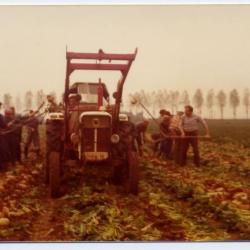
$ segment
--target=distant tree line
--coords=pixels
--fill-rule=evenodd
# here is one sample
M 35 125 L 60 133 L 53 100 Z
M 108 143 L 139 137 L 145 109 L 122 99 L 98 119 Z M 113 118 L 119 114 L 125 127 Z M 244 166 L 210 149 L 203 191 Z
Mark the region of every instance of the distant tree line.
M 245 117 L 249 119 L 250 99 L 250 92 L 247 87 L 241 94 L 236 89 L 226 92 L 223 90 L 216 92 L 211 88 L 206 94 L 201 89 L 197 89 L 193 95 L 191 95 L 185 90 L 181 92 L 177 91 L 158 90 L 158 91 L 147 92 L 143 90 L 129 94 L 129 111 L 135 113 L 143 112 L 142 106 L 138 103 L 141 103 L 155 115 L 161 109 L 169 109 L 173 113 L 183 108 L 183 106 L 190 104 L 194 106 L 196 112 L 201 115 L 205 108 L 208 113 L 208 117 L 211 119 L 215 118 L 215 109 L 219 110 L 220 118 L 223 119 L 226 106 L 231 107 L 233 118 L 237 119 L 237 113 L 239 108 L 244 108 Z M 17 112 L 38 108 L 46 98 L 46 94 L 41 90 L 34 92 L 28 90 L 22 97 L 20 94 L 14 97 L 9 93 L 5 93 L 2 100 L 0 100 L 3 104 L 4 108 L 15 106 Z M 54 91 L 49 94 L 54 96 L 56 101 L 57 96 Z M 134 105 L 131 101 L 132 99 L 139 100 Z
M 162 90 L 147 92 L 143 90 L 133 93 L 129 94 L 129 106 L 130 112 L 144 112 L 140 104 L 141 103 L 149 110 L 150 110 L 154 116 L 158 110 L 165 108 L 174 113 L 180 109 L 183 109 L 183 106 L 188 105 L 193 105 L 197 114 L 201 115 L 204 109 L 208 112 L 208 117 L 211 119 L 215 118 L 215 109 L 219 110 L 220 118 L 223 119 L 224 117 L 225 109 L 227 106 L 231 108 L 232 112 L 232 116 L 235 120 L 237 118 L 237 114 L 239 107 L 244 108 L 245 118 L 249 119 L 250 99 L 250 92 L 247 87 L 241 94 L 235 89 L 230 90 L 232 91 L 226 92 L 223 90 L 216 92 L 211 88 L 206 94 L 201 89 L 197 89 L 193 95 L 191 95 L 185 90 L 181 92 L 172 90 L 168 91 L 164 89 Z M 138 100 L 135 102 L 130 100 Z
M 22 97 L 19 93 L 14 99 L 13 96 L 9 93 L 5 93 L 3 96 L 3 101 L 2 101 L 4 109 L 14 106 L 17 112 L 21 112 L 23 111 L 30 110 L 34 109 L 34 110 L 38 109 L 41 105 L 46 99 L 46 95 L 43 90 L 39 90 L 35 92 L 33 92 L 29 90 L 30 91 L 26 91 Z M 55 98 L 56 100 L 56 94 L 55 92 L 51 92 L 50 95 L 53 95 Z

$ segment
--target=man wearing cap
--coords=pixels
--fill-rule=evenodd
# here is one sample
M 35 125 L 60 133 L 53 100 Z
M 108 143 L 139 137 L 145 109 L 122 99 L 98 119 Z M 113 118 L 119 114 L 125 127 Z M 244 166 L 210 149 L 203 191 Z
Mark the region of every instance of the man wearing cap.
M 169 136 L 169 129 L 171 114 L 170 112 L 164 109 L 161 109 L 159 112 L 160 116 L 159 121 L 160 132 L 158 133 L 153 133 L 151 136 L 151 138 L 155 141 L 153 150 L 155 156 L 159 156 L 163 155 L 169 158 L 171 149 L 171 140 L 170 138 L 166 138 L 164 137 Z
M 178 165 L 180 164 L 182 151 L 181 144 L 182 142 L 181 131 L 179 127 L 180 122 L 182 117 L 184 113 L 185 112 L 179 111 L 171 118 L 170 127 L 169 127 L 171 135 L 174 136 L 172 150 L 174 162 Z
M 136 140 L 138 147 L 139 153 L 142 157 L 142 145 L 143 145 L 145 141 L 145 137 L 146 133 L 149 123 L 149 121 L 147 120 L 143 120 L 145 121 L 140 122 L 135 125 L 136 133 Z
M 49 112 L 57 112 L 59 107 L 58 106 L 55 101 L 55 99 L 53 95 L 47 95 L 47 100 L 48 104 L 47 109 Z
M 160 120 L 161 119 L 165 116 L 171 116 L 171 113 L 168 111 L 164 109 L 161 109 L 159 112 L 160 116 Z
M 193 114 L 193 107 L 189 105 L 187 105 L 186 107 L 185 105 L 185 110 L 184 114 L 181 118 L 180 124 L 180 128 L 183 139 L 182 146 L 182 154 L 181 165 L 185 165 L 186 164 L 187 152 L 190 144 L 192 146 L 194 155 L 194 162 L 197 167 L 200 165 L 199 147 L 198 146 L 199 124 L 201 124 L 204 128 L 206 132 L 206 137 L 209 137 L 209 130 L 207 124 L 200 116 Z
M 163 138 L 161 142 L 160 148 L 161 152 L 165 158 L 169 159 L 171 158 L 172 142 L 172 138 L 169 138 L 170 134 L 170 129 L 171 116 L 166 113 L 166 111 L 164 115 L 162 115 L 160 123 L 160 133 L 162 138 Z
M 33 142 L 34 150 L 36 153 L 38 157 L 40 153 L 40 141 L 38 128 L 39 124 L 39 120 L 38 119 L 35 115 L 35 111 L 31 110 L 29 112 L 29 118 L 27 123 L 26 124 L 27 132 L 27 136 L 24 149 L 25 158 L 29 157 L 28 156 L 28 151 L 31 144 Z

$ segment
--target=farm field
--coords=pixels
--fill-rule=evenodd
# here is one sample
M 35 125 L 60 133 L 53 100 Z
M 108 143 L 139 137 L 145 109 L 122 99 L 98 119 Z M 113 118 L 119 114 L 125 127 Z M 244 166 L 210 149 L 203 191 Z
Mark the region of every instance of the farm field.
M 250 120 L 243 120 L 239 119 L 235 120 L 231 119 L 228 119 L 224 120 L 207 120 L 209 127 L 211 131 L 211 134 L 213 138 L 213 141 L 218 142 L 224 142 L 233 141 L 243 145 L 246 147 L 250 147 Z
M 195 167 L 192 163 L 191 159 L 186 167 L 177 167 L 170 161 L 164 161 L 151 157 L 150 147 L 146 145 L 140 166 L 141 172 L 140 191 L 138 196 L 124 194 L 122 188 L 109 183 L 109 169 L 98 166 L 83 168 L 73 166 L 68 169 L 66 178 L 62 185 L 66 194 L 57 199 L 49 199 L 48 189 L 44 183 L 43 159 L 37 159 L 31 152 L 30 159 L 23 165 L 0 170 L 0 241 L 89 241 L 110 240 L 127 241 L 131 240 L 144 241 L 164 240 L 173 241 L 204 241 L 227 240 L 250 240 L 250 146 L 249 142 L 250 134 L 250 121 L 244 120 L 208 120 L 212 137 L 212 141 L 200 141 L 202 163 L 200 168 Z M 156 130 L 152 124 L 150 131 Z
M 217 119 L 206 119 L 206 120 L 208 124 L 212 139 L 213 142 L 218 143 L 223 143 L 232 142 L 235 144 L 240 144 L 244 146 L 245 147 L 250 147 L 250 118 L 249 120 L 243 119 L 227 119 L 223 120 Z M 152 133 L 156 130 L 157 130 L 157 127 L 154 122 L 151 122 L 151 124 L 149 128 L 149 132 Z

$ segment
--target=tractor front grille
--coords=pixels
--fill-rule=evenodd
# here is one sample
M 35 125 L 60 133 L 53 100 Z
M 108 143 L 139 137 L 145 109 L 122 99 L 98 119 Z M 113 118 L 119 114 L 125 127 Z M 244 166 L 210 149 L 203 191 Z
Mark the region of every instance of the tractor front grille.
M 101 129 L 97 129 L 97 151 L 100 152 L 109 152 L 110 150 L 110 145 L 111 141 L 110 143 L 111 132 L 110 128 L 99 128 Z
M 86 111 L 82 116 L 80 120 L 81 124 L 81 129 L 82 147 L 81 147 L 83 152 L 91 152 L 95 153 L 100 152 L 105 152 L 109 153 L 110 151 L 111 144 L 110 137 L 111 139 L 112 122 L 111 117 L 108 113 L 107 115 L 102 112 L 101 111 L 99 115 L 97 112 L 89 112 L 89 115 Z
M 94 129 L 92 128 L 86 128 L 82 129 L 82 139 L 83 151 L 88 152 L 94 152 Z

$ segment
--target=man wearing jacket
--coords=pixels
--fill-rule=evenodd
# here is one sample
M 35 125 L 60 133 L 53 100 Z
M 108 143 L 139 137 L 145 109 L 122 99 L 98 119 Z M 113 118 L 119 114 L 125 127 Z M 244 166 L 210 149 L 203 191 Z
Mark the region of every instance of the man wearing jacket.
M 39 156 L 40 152 L 40 141 L 38 128 L 39 124 L 39 121 L 35 115 L 35 112 L 32 110 L 30 110 L 29 114 L 29 118 L 27 123 L 26 124 L 27 132 L 27 136 L 25 144 L 24 151 L 25 158 L 29 157 L 28 156 L 28 151 L 31 144 L 32 143 L 33 143 L 35 152 L 36 152 L 37 156 Z
M 4 134 L 6 128 L 7 128 L 4 117 L 0 112 L 0 169 L 5 163 L 9 162 L 10 158 L 10 156 L 6 139 L 6 134 Z

